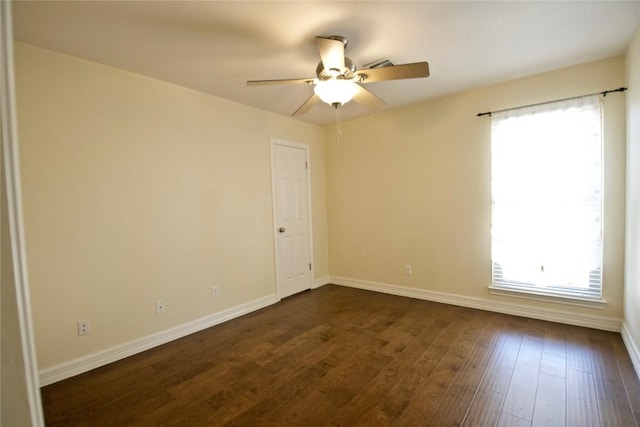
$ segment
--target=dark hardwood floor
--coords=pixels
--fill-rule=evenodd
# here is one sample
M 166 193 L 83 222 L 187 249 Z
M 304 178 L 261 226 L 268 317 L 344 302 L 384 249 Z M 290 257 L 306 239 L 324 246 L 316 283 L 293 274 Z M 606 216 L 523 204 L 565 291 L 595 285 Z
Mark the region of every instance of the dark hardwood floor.
M 42 388 L 46 425 L 121 426 L 209 426 L 226 425 L 249 426 L 413 426 L 548 426 L 637 426 L 640 421 L 640 384 L 619 334 L 329 285 L 285 299 L 278 304 L 84 374 Z

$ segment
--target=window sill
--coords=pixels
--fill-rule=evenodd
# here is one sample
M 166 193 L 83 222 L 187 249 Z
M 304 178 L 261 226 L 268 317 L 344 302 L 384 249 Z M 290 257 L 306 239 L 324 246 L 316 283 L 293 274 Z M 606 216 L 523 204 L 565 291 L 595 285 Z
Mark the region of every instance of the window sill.
M 562 304 L 590 308 L 604 309 L 607 303 L 607 301 L 603 299 L 597 299 L 585 298 L 540 292 L 516 289 L 512 289 L 491 285 L 489 288 L 489 292 L 494 295 L 513 297 L 524 299 Z

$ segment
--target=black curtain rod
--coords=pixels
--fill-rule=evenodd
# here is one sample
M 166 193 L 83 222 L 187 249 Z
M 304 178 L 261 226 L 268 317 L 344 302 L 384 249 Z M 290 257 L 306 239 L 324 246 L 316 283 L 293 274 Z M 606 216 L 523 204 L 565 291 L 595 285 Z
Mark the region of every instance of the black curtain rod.
M 621 87 L 617 89 L 600 92 L 584 95 L 567 98 L 557 100 L 553 101 L 548 101 L 524 106 L 505 109 L 489 112 L 479 113 L 475 116 L 479 117 L 486 116 L 486 115 L 490 116 L 494 113 L 496 113 L 518 108 L 523 108 L 540 105 L 548 104 L 554 102 L 558 102 L 563 101 L 580 98 L 588 96 L 597 95 L 601 95 L 605 98 L 607 94 L 617 92 L 623 92 L 628 89 L 625 87 Z

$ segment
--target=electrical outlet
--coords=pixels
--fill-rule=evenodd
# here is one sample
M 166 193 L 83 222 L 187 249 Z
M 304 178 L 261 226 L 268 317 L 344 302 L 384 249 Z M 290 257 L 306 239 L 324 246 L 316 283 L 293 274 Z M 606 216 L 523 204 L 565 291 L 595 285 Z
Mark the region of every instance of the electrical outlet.
M 410 265 L 405 265 L 404 274 L 407 276 L 411 276 L 412 274 L 412 266 Z
M 164 314 L 166 310 L 165 300 L 159 300 L 157 301 L 156 302 L 156 314 Z
M 77 322 L 78 334 L 78 336 L 81 336 L 86 335 L 90 333 L 89 322 L 88 320 L 81 320 Z
M 218 298 L 219 296 L 219 290 L 218 286 L 215 286 L 211 288 L 212 298 Z

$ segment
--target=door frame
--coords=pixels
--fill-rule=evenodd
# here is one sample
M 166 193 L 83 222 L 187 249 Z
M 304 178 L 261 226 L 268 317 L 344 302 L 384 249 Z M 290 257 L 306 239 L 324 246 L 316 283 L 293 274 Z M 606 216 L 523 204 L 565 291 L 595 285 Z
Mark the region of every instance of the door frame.
M 312 217 L 311 172 L 310 149 L 309 145 L 274 137 L 270 137 L 271 173 L 271 185 L 272 221 L 274 250 L 275 272 L 275 287 L 278 300 L 282 299 L 281 295 L 282 293 L 278 283 L 278 270 L 279 266 L 278 251 L 278 243 L 276 192 L 275 158 L 274 151 L 276 145 L 305 150 L 305 154 L 307 181 L 308 226 L 309 261 L 311 265 L 309 273 L 309 289 L 313 289 L 315 267 L 314 262 L 313 246 Z
M 18 377 L 23 376 L 26 396 L 22 396 L 27 402 L 25 411 L 28 411 L 31 425 L 39 427 L 44 425 L 35 343 L 31 314 L 22 208 L 22 196 L 18 152 L 17 113 L 14 76 L 13 35 L 12 25 L 11 2 L 0 0 L 0 81 L 0 109 L 2 113 L 1 138 L 3 163 L 0 167 L 0 172 L 5 175 L 3 194 L 6 190 L 9 243 L 3 249 L 10 246 L 13 274 L 13 283 L 3 283 L 2 286 L 15 286 L 15 302 L 17 335 L 21 343 L 21 354 L 15 356 L 22 361 L 24 371 L 16 374 Z M 25 417 L 24 413 L 18 413 L 17 417 Z M 3 365 L 2 369 L 10 369 Z

